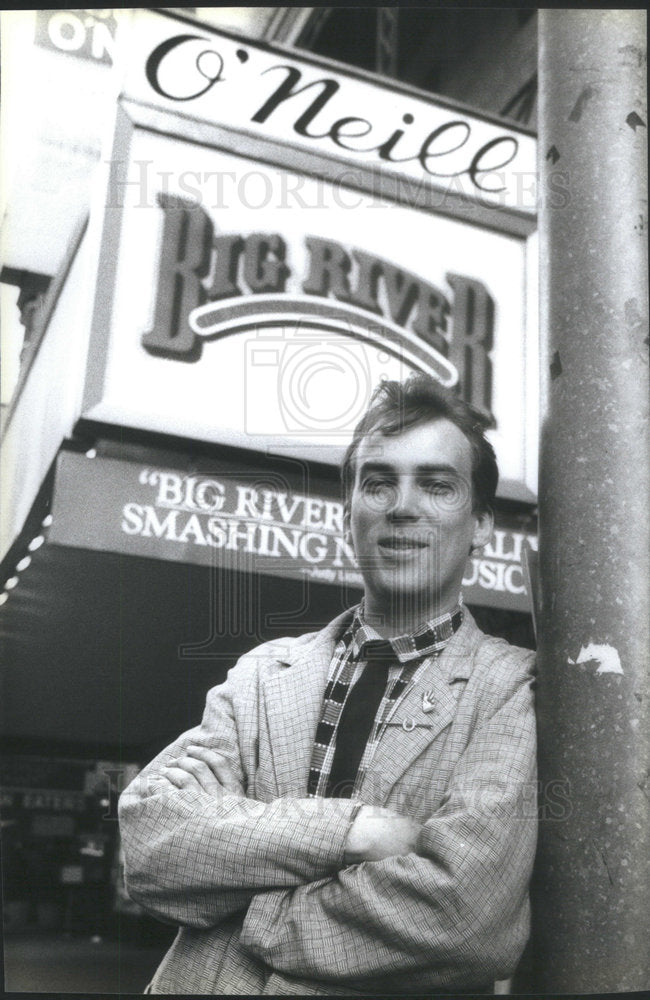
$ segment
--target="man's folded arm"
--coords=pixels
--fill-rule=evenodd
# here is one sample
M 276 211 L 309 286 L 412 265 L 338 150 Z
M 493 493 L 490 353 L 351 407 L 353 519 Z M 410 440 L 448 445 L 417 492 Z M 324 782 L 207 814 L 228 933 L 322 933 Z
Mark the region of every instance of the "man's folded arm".
M 423 989 L 434 984 L 472 985 L 507 977 L 516 965 L 528 935 L 528 885 L 536 843 L 536 795 L 535 734 L 531 692 L 526 682 L 478 729 L 454 773 L 448 796 L 438 811 L 423 826 L 415 853 L 352 866 L 331 877 L 298 888 L 258 894 L 249 905 L 240 940 L 254 955 L 279 972 L 308 979 L 342 982 L 372 989 L 379 987 L 399 989 L 400 977 L 408 974 L 409 989 L 417 985 L 420 973 Z
M 244 658 L 232 669 L 226 682 L 210 691 L 201 725 L 187 732 L 158 755 L 121 794 L 119 812 L 128 893 L 152 914 L 166 921 L 202 927 L 211 926 L 245 906 L 255 893 L 272 888 L 297 886 L 336 873 L 343 865 L 348 829 L 361 805 L 343 800 L 281 798 L 265 803 L 245 796 L 248 776 L 245 772 L 233 709 L 233 696 L 256 699 L 257 664 Z M 218 795 L 206 793 L 194 781 L 179 789 L 165 775 L 167 766 L 193 745 L 216 750 L 226 758 L 241 790 L 232 792 L 223 786 Z

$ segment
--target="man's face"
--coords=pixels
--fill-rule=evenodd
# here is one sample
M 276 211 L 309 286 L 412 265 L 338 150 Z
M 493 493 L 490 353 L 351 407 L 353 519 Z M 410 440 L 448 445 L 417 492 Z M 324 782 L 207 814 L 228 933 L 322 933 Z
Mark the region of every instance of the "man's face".
M 364 579 L 367 612 L 388 616 L 388 620 L 415 623 L 453 609 L 457 602 L 470 547 L 484 545 L 489 539 L 493 523 L 491 514 L 472 512 L 471 443 L 449 419 L 441 417 L 406 429 L 398 435 L 384 436 L 377 430 L 362 439 L 356 456 L 355 477 L 350 503 L 349 524 L 356 557 Z

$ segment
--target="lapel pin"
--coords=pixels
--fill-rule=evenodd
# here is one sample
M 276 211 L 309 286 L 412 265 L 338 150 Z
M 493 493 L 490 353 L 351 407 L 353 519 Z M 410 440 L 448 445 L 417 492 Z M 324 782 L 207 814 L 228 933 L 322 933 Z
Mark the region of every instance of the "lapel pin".
M 424 713 L 428 713 L 432 711 L 435 706 L 435 702 L 434 693 L 431 689 L 423 693 L 422 700 L 422 709 Z

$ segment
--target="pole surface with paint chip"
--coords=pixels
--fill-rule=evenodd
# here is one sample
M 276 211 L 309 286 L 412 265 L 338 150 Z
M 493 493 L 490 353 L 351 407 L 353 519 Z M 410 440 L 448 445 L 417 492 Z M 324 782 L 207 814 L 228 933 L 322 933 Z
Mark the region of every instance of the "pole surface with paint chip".
M 649 543 L 648 522 L 649 455 L 648 426 L 646 25 L 643 10 L 541 9 L 540 17 L 540 170 L 541 316 L 543 385 L 540 466 L 540 585 L 538 677 L 540 788 L 540 841 L 533 887 L 533 987 L 540 991 L 590 993 L 644 990 L 650 983 L 650 780 L 648 776 Z

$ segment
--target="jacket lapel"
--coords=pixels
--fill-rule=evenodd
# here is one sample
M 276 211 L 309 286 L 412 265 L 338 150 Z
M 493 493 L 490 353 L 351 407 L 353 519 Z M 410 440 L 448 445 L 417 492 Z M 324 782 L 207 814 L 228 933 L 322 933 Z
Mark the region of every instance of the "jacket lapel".
M 305 796 L 315 733 L 319 721 L 329 668 L 337 639 L 353 614 L 351 609 L 337 617 L 319 633 L 296 641 L 286 658 L 277 660 L 277 670 L 262 681 L 262 702 L 268 725 L 273 767 L 278 796 Z M 438 658 L 434 659 L 401 699 L 380 739 L 362 790 L 373 790 L 372 799 L 378 804 L 386 800 L 392 788 L 414 761 L 443 731 L 454 719 L 457 701 L 453 687 L 455 681 L 469 679 L 476 645 L 481 634 L 466 608 L 463 623 Z
M 263 681 L 262 700 L 269 731 L 273 767 L 279 796 L 306 796 L 308 775 L 316 729 L 319 721 L 329 668 L 337 639 L 350 616 L 346 611 L 320 632 L 304 641 L 298 640 L 285 660 L 278 660 L 278 670 Z
M 454 689 L 455 682 L 468 679 L 471 672 L 474 652 L 480 633 L 470 614 L 465 609 L 463 624 L 447 644 L 440 656 L 431 660 L 428 666 L 401 698 L 381 736 L 361 791 L 368 789 L 377 805 L 385 802 L 395 784 L 408 769 L 416 758 L 442 733 L 455 717 L 458 691 Z

